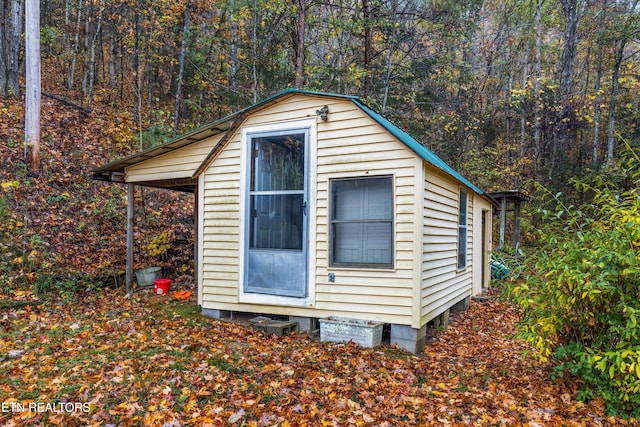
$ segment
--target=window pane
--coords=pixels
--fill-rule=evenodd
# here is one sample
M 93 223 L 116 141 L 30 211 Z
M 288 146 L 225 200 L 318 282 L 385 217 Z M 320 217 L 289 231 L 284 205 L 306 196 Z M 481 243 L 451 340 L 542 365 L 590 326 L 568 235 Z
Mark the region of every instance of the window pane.
M 334 257 L 334 262 L 338 263 L 359 264 L 386 264 L 388 265 L 392 263 L 392 226 L 391 222 L 379 222 L 365 223 L 356 222 L 352 223 L 341 223 L 335 224 L 335 233 L 333 253 Z
M 393 211 L 392 206 L 392 182 L 391 177 L 386 177 L 382 178 L 372 178 L 341 180 L 332 181 L 333 209 L 333 219 L 338 221 L 361 220 L 391 220 Z
M 460 269 L 466 267 L 467 238 L 467 231 L 466 227 L 459 227 L 458 246 L 458 268 Z
M 251 162 L 251 191 L 304 190 L 304 134 L 292 134 L 288 135 L 257 137 L 252 139 Z
M 462 225 L 466 225 L 467 221 L 467 194 L 466 192 L 461 190 L 460 192 L 459 211 L 459 224 Z
M 302 250 L 303 214 L 302 216 L 303 194 L 295 194 L 291 195 L 250 195 L 251 218 L 250 227 L 250 249 L 289 249 Z
M 458 246 L 457 263 L 458 269 L 466 268 L 467 238 L 468 206 L 468 195 L 464 190 L 460 190 L 459 197 L 459 217 L 458 240 Z
M 393 177 L 366 177 L 353 179 L 337 179 L 331 181 L 331 204 L 330 208 L 331 216 L 331 263 L 356 266 L 391 267 L 393 263 Z

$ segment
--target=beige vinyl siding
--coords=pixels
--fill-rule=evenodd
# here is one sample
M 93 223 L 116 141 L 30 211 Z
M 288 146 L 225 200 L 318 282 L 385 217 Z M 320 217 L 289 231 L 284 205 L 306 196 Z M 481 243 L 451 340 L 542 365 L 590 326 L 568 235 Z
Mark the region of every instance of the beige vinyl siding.
M 310 178 L 316 182 L 315 207 L 316 223 L 310 225 L 310 233 L 315 233 L 315 247 L 310 247 L 310 261 L 315 267 L 310 288 L 315 291 L 312 306 L 282 306 L 252 303 L 240 303 L 238 290 L 240 275 L 240 210 L 241 130 L 232 136 L 228 144 L 204 172 L 203 241 L 203 292 L 202 303 L 204 308 L 316 317 L 335 315 L 368 319 L 410 325 L 412 321 L 414 246 L 415 205 L 413 195 L 422 191 L 421 186 L 415 179 L 416 155 L 348 100 L 307 96 L 293 96 L 251 114 L 242 126 L 265 125 L 281 120 L 284 129 L 290 121 L 317 117 L 315 111 L 327 104 L 330 110 L 328 121 L 324 122 L 317 118 L 317 151 L 310 156 L 316 157 L 315 175 Z M 374 176 L 389 175 L 394 177 L 395 216 L 394 221 L 394 269 L 365 269 L 329 268 L 329 215 L 328 208 L 329 180 L 335 178 Z M 335 273 L 335 283 L 328 283 L 328 272 Z
M 345 102 L 337 105 L 329 105 L 329 123 L 318 125 L 317 181 L 317 250 L 316 309 L 337 311 L 337 315 L 351 315 L 356 317 L 375 318 L 394 323 L 411 324 L 413 284 L 413 241 L 415 174 L 415 155 L 411 152 L 353 104 Z M 395 208 L 394 227 L 394 269 L 329 268 L 329 183 L 331 178 L 378 176 L 393 175 Z M 335 283 L 328 283 L 328 273 L 335 273 Z
M 192 177 L 194 173 L 221 137 L 221 134 L 177 149 L 126 168 L 126 178 L 127 182 L 137 182 L 168 179 L 188 178 Z
M 473 213 L 472 203 L 473 193 L 467 190 L 469 203 L 468 210 L 469 219 L 468 224 L 467 267 L 461 270 L 457 270 L 458 212 L 460 187 L 457 182 L 441 174 L 431 167 L 427 166 L 424 193 L 422 259 L 421 292 L 421 324 L 426 323 L 471 293 L 471 272 L 473 237 L 472 217 Z
M 202 247 L 203 258 L 201 268 L 202 284 L 202 305 L 206 308 L 210 302 L 233 304 L 237 302 L 238 296 L 239 266 L 239 257 L 241 245 L 239 241 L 240 214 L 239 210 L 240 186 L 240 142 L 235 138 L 227 146 L 213 161 L 208 169 L 204 171 L 203 208 L 203 214 L 201 220 L 203 224 Z

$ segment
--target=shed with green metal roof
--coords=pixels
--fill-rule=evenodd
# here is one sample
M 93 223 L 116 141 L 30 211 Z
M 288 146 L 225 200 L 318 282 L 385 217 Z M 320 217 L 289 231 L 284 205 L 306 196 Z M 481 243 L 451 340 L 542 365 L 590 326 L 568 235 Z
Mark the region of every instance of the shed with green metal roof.
M 205 314 L 222 318 L 235 311 L 289 317 L 304 327 L 313 328 L 314 319 L 336 316 L 390 323 L 391 341 L 412 352 L 419 352 L 425 344 L 427 323 L 445 317 L 450 309 L 467 305 L 469 298 L 487 286 L 490 274 L 488 253 L 491 247 L 491 198 L 436 156 L 433 152 L 356 97 L 290 89 L 165 143 L 93 170 L 95 179 L 166 188 L 195 193 L 197 233 L 196 273 L 198 284 L 198 301 Z

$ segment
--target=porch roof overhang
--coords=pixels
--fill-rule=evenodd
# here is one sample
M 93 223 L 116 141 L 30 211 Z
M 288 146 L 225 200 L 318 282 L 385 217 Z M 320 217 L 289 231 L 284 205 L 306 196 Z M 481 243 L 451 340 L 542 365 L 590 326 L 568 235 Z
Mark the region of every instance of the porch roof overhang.
M 126 183 L 126 168 L 167 153 L 169 153 L 191 144 L 201 141 L 207 138 L 227 132 L 232 125 L 234 120 L 239 113 L 235 113 L 224 118 L 210 123 L 189 133 L 180 136 L 161 144 L 117 160 L 96 168 L 91 171 L 91 177 L 95 180 L 118 183 Z M 197 177 L 186 177 L 188 178 L 163 179 L 132 182 L 133 184 L 151 187 L 167 189 L 194 193 L 197 181 Z
M 197 179 L 193 178 L 179 178 L 175 179 L 170 179 L 147 181 L 130 182 L 131 184 L 149 187 L 172 190 L 190 193 L 194 193 L 196 188 Z M 100 181 L 103 181 L 115 183 L 126 183 L 124 177 L 124 173 L 114 172 L 94 172 L 92 174 L 92 179 Z
M 505 199 L 508 201 L 529 202 L 532 198 L 519 190 L 505 190 L 507 191 L 492 192 L 488 193 L 491 197 L 497 200 Z
M 514 211 L 516 205 L 520 206 L 519 205 L 523 202 L 531 202 L 531 197 L 524 193 L 518 190 L 503 190 L 505 191 L 491 192 L 486 194 L 494 201 L 494 207 L 496 212 L 502 209 L 503 202 L 505 205 L 504 209 L 507 211 Z M 511 205 L 512 203 L 514 207 L 510 208 L 506 205 Z

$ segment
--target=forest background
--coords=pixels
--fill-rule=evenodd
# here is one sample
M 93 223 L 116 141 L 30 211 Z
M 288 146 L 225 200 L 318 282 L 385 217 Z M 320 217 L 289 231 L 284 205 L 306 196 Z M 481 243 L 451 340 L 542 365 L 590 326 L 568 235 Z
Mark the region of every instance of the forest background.
M 430 1 L 402 0 L 267 0 L 175 1 L 49 0 L 41 2 L 41 34 L 44 89 L 91 109 L 97 102 L 129 115 L 140 132 L 130 139 L 134 150 L 221 117 L 289 87 L 357 95 L 406 130 L 483 189 L 520 189 L 530 178 L 561 190 L 569 178 L 615 160 L 621 140 L 636 145 L 638 113 L 638 0 Z M 19 95 L 19 77 L 24 71 L 23 0 L 3 0 L 0 15 L 3 36 L 0 41 L 0 95 Z

